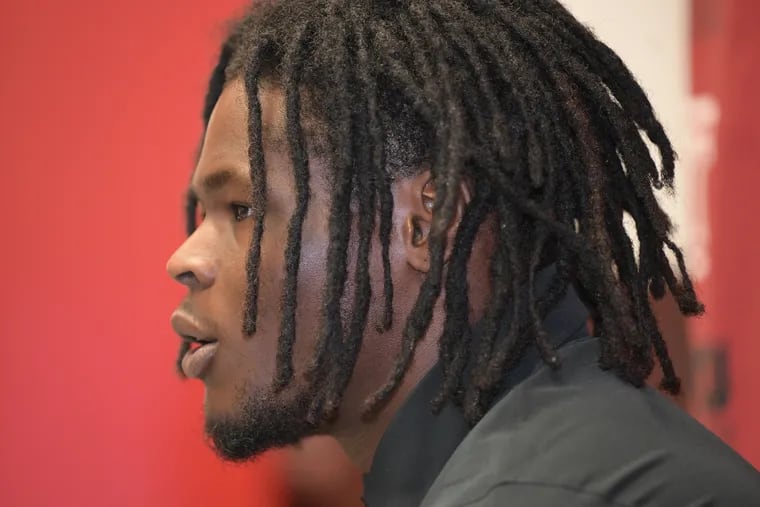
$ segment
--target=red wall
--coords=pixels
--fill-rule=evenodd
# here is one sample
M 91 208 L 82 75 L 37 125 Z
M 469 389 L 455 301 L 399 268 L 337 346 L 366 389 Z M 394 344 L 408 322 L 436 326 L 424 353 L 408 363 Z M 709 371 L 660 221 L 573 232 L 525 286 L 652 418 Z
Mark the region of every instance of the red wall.
M 199 116 L 206 76 L 213 64 L 225 19 L 238 10 L 244 0 L 202 0 L 105 2 L 101 0 L 35 1 L 5 1 L 0 4 L 0 44 L 3 70 L 0 79 L 0 162 L 0 288 L 0 378 L 2 409 L 0 420 L 0 504 L 4 506 L 282 506 L 277 455 L 245 468 L 220 465 L 201 440 L 201 385 L 179 383 L 172 370 L 177 343 L 167 322 L 183 291 L 169 280 L 163 268 L 170 252 L 182 240 L 181 193 L 187 180 L 201 127 Z
M 717 157 L 709 159 L 708 188 L 704 204 L 709 209 L 710 233 L 710 271 L 700 285 L 708 309 L 705 318 L 692 323 L 692 335 L 697 359 L 694 370 L 697 387 L 692 405 L 695 414 L 756 466 L 760 467 L 760 345 L 758 338 L 758 317 L 760 313 L 760 222 L 760 127 L 759 62 L 760 34 L 756 28 L 760 16 L 760 3 L 755 0 L 693 0 L 693 66 L 695 94 L 717 105 L 717 123 L 710 135 Z
M 221 466 L 201 441 L 201 385 L 181 383 L 172 375 L 176 341 L 169 328 L 168 315 L 183 293 L 164 273 L 165 260 L 182 237 L 180 195 L 188 176 L 200 130 L 199 112 L 207 74 L 211 68 L 225 21 L 245 0 L 180 1 L 8 0 L 0 3 L 0 44 L 3 70 L 0 79 L 0 339 L 0 506 L 283 506 L 278 455 L 246 467 Z M 759 467 L 760 455 L 757 360 L 760 355 L 756 318 L 760 313 L 757 226 L 760 153 L 756 123 L 760 110 L 756 87 L 760 79 L 756 50 L 760 43 L 754 24 L 760 5 L 753 0 L 695 0 L 695 91 L 714 94 L 720 101 L 719 156 L 710 181 L 713 270 L 703 286 L 710 314 L 694 326 L 697 347 L 726 347 L 730 386 L 725 406 L 713 406 L 705 397 L 700 415 Z

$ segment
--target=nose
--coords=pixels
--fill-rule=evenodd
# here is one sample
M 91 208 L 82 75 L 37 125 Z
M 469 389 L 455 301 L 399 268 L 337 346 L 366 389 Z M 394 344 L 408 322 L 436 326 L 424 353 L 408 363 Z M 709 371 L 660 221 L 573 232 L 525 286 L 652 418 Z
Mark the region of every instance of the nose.
M 194 236 L 191 236 L 173 253 L 167 263 L 167 271 L 170 277 L 192 290 L 202 290 L 213 285 L 217 274 L 217 267 L 212 257 L 203 251 L 197 241 L 193 241 Z

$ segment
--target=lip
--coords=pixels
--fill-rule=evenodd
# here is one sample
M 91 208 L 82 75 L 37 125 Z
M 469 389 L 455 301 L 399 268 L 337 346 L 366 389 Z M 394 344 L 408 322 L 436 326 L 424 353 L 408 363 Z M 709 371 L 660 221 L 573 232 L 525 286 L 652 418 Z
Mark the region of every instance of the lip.
M 219 343 L 215 341 L 214 342 L 206 343 L 196 349 L 187 351 L 183 357 L 181 363 L 182 370 L 186 377 L 191 378 L 201 378 L 204 373 L 208 368 L 218 349 Z
M 206 332 L 197 324 L 197 320 L 183 311 L 178 309 L 171 315 L 171 323 L 172 327 L 176 333 L 182 340 L 189 344 L 194 342 L 201 345 L 198 347 L 189 349 L 183 356 L 180 363 L 182 371 L 187 378 L 201 378 L 215 355 L 218 349 L 219 344 L 217 340 L 210 338 Z
M 191 340 L 213 341 L 208 339 L 202 327 L 198 324 L 196 319 L 178 308 L 171 316 L 171 325 L 177 335 L 184 340 Z

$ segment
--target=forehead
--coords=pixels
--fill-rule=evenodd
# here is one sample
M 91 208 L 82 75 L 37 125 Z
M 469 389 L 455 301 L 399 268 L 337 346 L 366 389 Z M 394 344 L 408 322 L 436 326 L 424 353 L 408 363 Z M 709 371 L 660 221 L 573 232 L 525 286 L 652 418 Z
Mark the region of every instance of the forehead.
M 215 106 L 206 129 L 197 166 L 193 176 L 193 187 L 197 187 L 198 180 L 204 177 L 206 172 L 222 169 L 248 173 L 249 163 L 248 108 L 244 85 L 240 79 L 234 79 L 226 85 Z M 267 152 L 286 152 L 284 97 L 280 87 L 262 84 L 259 94 L 262 107 L 262 123 L 264 147 Z
M 216 170 L 223 170 L 238 173 L 247 173 L 248 161 L 247 110 L 242 86 L 235 86 L 235 83 L 230 83 L 221 94 L 209 120 L 204 136 L 200 154 L 193 176 L 192 186 L 196 192 L 202 193 L 201 181 Z
M 226 85 L 210 117 L 191 185 L 191 192 L 202 198 L 206 195 L 206 183 L 221 171 L 232 173 L 225 183 L 243 183 L 246 187 L 250 186 L 249 140 L 248 129 L 248 103 L 243 81 L 235 78 Z M 260 84 L 258 96 L 261 104 L 261 122 L 268 191 L 275 195 L 292 193 L 295 186 L 291 154 L 286 125 L 286 103 L 283 88 L 265 81 Z M 330 192 L 331 176 L 329 157 L 324 150 L 316 122 L 310 120 L 311 115 L 305 112 L 301 119 L 302 134 L 306 143 L 309 162 L 310 184 L 314 193 Z

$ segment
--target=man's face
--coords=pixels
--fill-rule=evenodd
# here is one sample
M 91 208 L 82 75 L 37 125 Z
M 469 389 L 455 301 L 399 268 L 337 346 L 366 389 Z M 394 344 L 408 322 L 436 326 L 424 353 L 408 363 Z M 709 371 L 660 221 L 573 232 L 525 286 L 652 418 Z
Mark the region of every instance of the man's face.
M 172 277 L 189 288 L 186 297 L 171 319 L 177 334 L 217 342 L 190 352 L 183 362 L 187 374 L 201 378 L 206 386 L 205 409 L 207 430 L 220 454 L 229 459 L 243 459 L 270 447 L 290 444 L 316 429 L 305 424 L 308 392 L 303 375 L 320 328 L 328 245 L 329 191 L 326 163 L 318 157 L 310 156 L 311 198 L 303 229 L 297 290 L 296 343 L 294 350 L 295 380 L 279 393 L 272 390 L 281 320 L 280 304 L 285 272 L 285 249 L 288 226 L 296 205 L 292 164 L 284 134 L 284 103 L 281 89 L 269 86 L 260 91 L 266 165 L 267 202 L 252 202 L 249 172 L 246 99 L 240 80 L 228 83 L 209 122 L 200 156 L 190 187 L 197 196 L 200 218 L 195 231 L 170 258 L 167 268 Z M 362 400 L 384 382 L 399 346 L 399 331 L 417 293 L 422 274 L 408 264 L 408 246 L 402 237 L 403 222 L 391 239 L 391 260 L 395 285 L 407 289 L 396 293 L 394 328 L 383 334 L 375 333 L 374 324 L 380 321 L 382 306 L 382 274 L 377 237 L 370 258 L 373 292 L 366 334 L 353 379 L 346 392 L 339 420 L 358 420 L 358 408 Z M 265 220 L 261 246 L 257 330 L 251 337 L 243 334 L 244 298 L 247 286 L 246 263 L 254 226 L 251 207 L 265 206 Z M 409 212 L 404 195 L 415 193 L 408 183 L 394 190 L 397 215 Z M 345 293 L 352 294 L 351 275 Z M 355 245 L 349 246 L 349 267 Z M 350 297 L 343 306 L 350 308 Z M 400 215 L 393 222 L 404 221 Z

